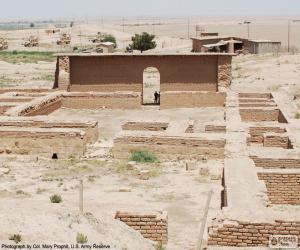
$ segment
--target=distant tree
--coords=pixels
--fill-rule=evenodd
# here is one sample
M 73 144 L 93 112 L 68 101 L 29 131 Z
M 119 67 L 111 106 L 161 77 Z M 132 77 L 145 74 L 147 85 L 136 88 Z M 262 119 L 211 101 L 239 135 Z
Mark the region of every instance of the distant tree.
M 74 21 L 71 21 L 70 24 L 71 29 L 74 25 Z
M 151 49 L 153 49 L 157 46 L 155 41 L 153 41 L 155 37 L 155 35 L 151 35 L 146 32 L 144 32 L 140 35 L 141 34 L 135 34 L 135 36 L 131 38 L 132 42 L 127 49 L 130 50 L 140 50 L 142 54 L 142 52 Z
M 30 22 L 30 28 L 36 27 L 34 26 L 36 25 L 32 22 L 31 24 Z
M 110 42 L 114 43 L 114 48 L 117 48 L 117 44 L 116 39 L 113 35 L 109 34 L 105 35 L 104 36 L 101 40 L 103 42 Z

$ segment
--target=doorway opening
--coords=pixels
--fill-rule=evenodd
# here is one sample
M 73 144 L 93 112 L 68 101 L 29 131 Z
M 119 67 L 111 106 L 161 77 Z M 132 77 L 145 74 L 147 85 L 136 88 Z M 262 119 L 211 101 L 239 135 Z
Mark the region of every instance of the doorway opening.
M 153 67 L 149 67 L 144 70 L 143 75 L 143 85 L 142 100 L 142 104 L 145 105 L 160 105 L 160 74 L 157 68 Z

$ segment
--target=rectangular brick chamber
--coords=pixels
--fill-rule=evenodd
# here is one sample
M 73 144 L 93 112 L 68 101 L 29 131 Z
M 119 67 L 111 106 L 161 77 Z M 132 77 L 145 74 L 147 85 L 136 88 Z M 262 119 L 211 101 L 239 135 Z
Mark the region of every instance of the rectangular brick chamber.
M 273 222 L 260 222 L 234 221 L 226 223 L 208 227 L 208 245 L 213 246 L 236 247 L 269 247 L 269 237 L 273 235 L 294 235 L 298 237 L 298 246 L 300 246 L 300 221 L 292 221 L 276 220 Z
M 129 130 L 146 131 L 165 131 L 168 127 L 169 123 L 165 122 L 126 122 L 126 123 L 122 125 L 122 129 L 125 130 Z
M 241 118 L 243 122 L 259 122 L 276 121 L 280 123 L 287 123 L 287 120 L 279 109 L 271 108 L 240 108 L 240 111 L 239 111 Z
M 113 154 L 115 158 L 126 159 L 130 157 L 131 152 L 136 151 L 145 150 L 150 152 L 156 155 L 160 158 L 165 159 L 176 159 L 180 158 L 184 159 L 188 158 L 189 159 L 202 159 L 203 156 L 214 159 L 223 159 L 224 157 L 225 139 L 206 139 L 194 137 L 174 136 L 166 136 L 150 135 L 146 136 L 136 135 L 125 135 L 119 136 L 114 140 Z
M 254 156 L 250 156 L 250 157 L 254 162 L 256 167 L 264 168 L 268 169 L 273 168 L 279 168 L 284 169 L 289 168 L 293 169 L 294 168 L 300 168 L 300 159 L 292 158 L 265 158 Z
M 266 147 L 277 147 L 285 149 L 293 149 L 293 146 L 288 136 L 284 135 L 280 135 L 273 133 L 267 133 L 265 134 L 264 135 L 263 142 L 263 146 Z
M 263 180 L 265 182 L 267 190 L 267 194 L 269 199 L 272 204 L 283 204 L 296 205 L 300 205 L 300 173 L 271 173 L 258 173 L 259 180 Z
M 250 137 L 247 138 L 247 144 L 254 143 L 262 144 L 264 140 L 264 133 L 271 132 L 280 134 L 285 133 L 287 132 L 285 128 L 277 127 L 263 126 L 265 127 L 250 127 L 249 130 Z
M 164 244 L 167 244 L 168 240 L 168 220 L 167 213 L 163 212 L 160 214 L 148 214 L 134 213 L 120 212 L 118 211 L 115 216 L 115 218 L 123 222 L 127 225 L 140 233 L 145 238 L 157 242 Z

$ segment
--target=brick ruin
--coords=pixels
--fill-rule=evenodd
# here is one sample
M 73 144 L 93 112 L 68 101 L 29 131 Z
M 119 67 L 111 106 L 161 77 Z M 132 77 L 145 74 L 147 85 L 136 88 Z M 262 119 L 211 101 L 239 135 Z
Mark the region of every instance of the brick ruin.
M 245 131 L 239 135 L 241 140 L 234 141 L 234 145 L 238 145 L 245 153 L 238 153 L 229 147 L 232 139 L 228 139 L 226 148 L 231 154 L 231 158 L 225 161 L 223 186 L 223 190 L 220 195 L 222 203 L 222 215 L 216 218 L 212 216 L 207 226 L 207 245 L 212 246 L 235 247 L 268 247 L 270 235 L 296 235 L 300 241 L 300 221 L 298 216 L 292 212 L 288 214 L 283 212 L 277 213 L 272 210 L 279 205 L 296 207 L 300 205 L 300 162 L 298 146 L 291 144 L 288 121 L 277 105 L 272 94 L 268 93 L 241 93 L 239 94 L 232 94 L 229 98 L 231 104 L 227 111 L 226 117 L 227 121 L 227 131 L 232 129 L 230 120 L 237 121 L 236 115 L 240 115 L 239 130 L 236 129 L 236 123 L 233 127 L 233 131 Z M 239 185 L 243 185 L 243 190 L 237 191 Z M 189 131 L 193 130 L 194 125 L 190 124 Z M 274 149 L 274 157 L 271 156 Z
M 259 180 L 263 180 L 265 182 L 267 190 L 267 194 L 271 203 L 274 204 L 281 204 L 300 205 L 300 173 L 290 173 L 270 172 L 265 172 L 261 173 L 258 173 Z
M 232 221 L 223 224 L 219 228 L 218 226 L 214 227 L 214 226 L 209 227 L 209 233 L 210 237 L 208 241 L 208 245 L 228 246 L 237 247 L 269 246 L 269 237 L 273 235 L 296 235 L 300 241 L 300 221 L 292 221 L 276 220 L 273 222 L 255 223 L 240 221 Z
M 149 214 L 133 213 L 123 212 L 117 211 L 115 218 L 123 222 L 135 230 L 141 233 L 144 238 L 157 242 L 164 244 L 167 244 L 168 240 L 168 217 L 166 211 L 155 214 Z
M 224 106 L 226 95 L 225 90 L 231 85 L 231 59 L 234 54 L 196 54 L 190 53 L 184 54 L 148 55 L 136 54 L 131 55 L 127 54 L 94 55 L 80 54 L 59 54 L 57 58 L 56 77 L 54 88 L 61 90 L 73 92 L 88 92 L 92 91 L 101 95 L 106 95 L 106 92 L 129 92 L 138 97 L 134 100 L 124 95 L 122 104 L 114 108 L 127 108 L 127 101 L 134 101 L 133 108 L 138 108 L 142 105 L 143 87 L 143 72 L 149 66 L 158 68 L 161 77 L 160 90 L 161 95 L 160 100 L 160 109 L 184 107 L 188 108 L 193 107 L 213 107 Z M 114 96 L 107 95 L 102 101 L 110 102 L 109 98 Z M 121 69 L 118 65 L 122 65 Z

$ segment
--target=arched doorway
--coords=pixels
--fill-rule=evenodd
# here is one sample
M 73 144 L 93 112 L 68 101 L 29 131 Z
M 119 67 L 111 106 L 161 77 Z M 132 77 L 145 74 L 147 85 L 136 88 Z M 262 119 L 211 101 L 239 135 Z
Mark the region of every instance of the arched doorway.
M 159 105 L 160 101 L 160 74 L 157 68 L 153 67 L 147 67 L 143 72 L 143 86 L 142 101 L 143 105 Z

